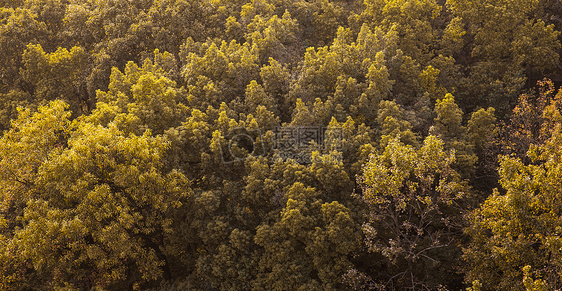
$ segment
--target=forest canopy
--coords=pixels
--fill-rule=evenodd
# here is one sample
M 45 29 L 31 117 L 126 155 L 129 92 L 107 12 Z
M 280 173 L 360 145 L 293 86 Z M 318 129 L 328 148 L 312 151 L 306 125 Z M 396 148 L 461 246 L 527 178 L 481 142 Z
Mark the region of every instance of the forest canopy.
M 138 0 L 0 0 L 0 290 L 531 290 L 562 289 L 562 115 L 562 3 L 554 0 Z

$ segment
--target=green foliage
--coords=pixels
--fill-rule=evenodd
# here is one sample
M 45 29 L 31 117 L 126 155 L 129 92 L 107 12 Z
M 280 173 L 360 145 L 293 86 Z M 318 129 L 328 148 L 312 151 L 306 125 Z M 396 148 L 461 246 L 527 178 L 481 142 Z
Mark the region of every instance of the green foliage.
M 48 106 L 39 108 L 38 112 L 33 113 L 29 110 L 20 109 L 18 118 L 12 122 L 12 128 L 1 137 L 1 151 L 2 199 L 2 214 L 8 216 L 3 216 L 2 219 L 13 219 L 9 225 L 13 227 L 16 222 L 14 214 L 18 215 L 21 207 L 25 206 L 29 193 L 37 178 L 38 168 L 48 159 L 51 154 L 60 154 L 71 130 L 69 118 L 71 113 L 66 110 L 68 106 L 61 101 L 52 101 Z M 8 214 L 8 210 L 15 206 L 15 213 Z
M 495 110 L 491 107 L 485 110 L 480 109 L 472 114 L 467 126 L 468 138 L 471 143 L 475 146 L 475 151 L 478 153 L 482 153 L 490 144 L 497 131 L 495 127 L 496 118 L 494 114 Z
M 19 8 L 14 9 L 1 7 L 0 12 L 0 51 L 2 51 L 2 55 L 0 59 L 0 92 L 5 92 L 9 89 L 13 89 L 18 77 L 22 57 L 21 54 L 29 43 L 37 43 L 44 39 L 47 33 L 47 29 L 46 24 L 37 20 L 37 16 L 27 9 Z
M 0 273 L 0 290 L 60 289 L 71 290 L 218 290 L 389 289 L 485 290 L 489 289 L 542 290 L 559 288 L 557 203 L 559 128 L 562 123 L 560 81 L 561 8 L 557 1 L 519 0 L 486 1 L 482 0 L 192 0 L 0 0 Z M 466 260 L 457 266 L 463 248 Z
M 308 289 L 319 290 L 335 290 L 338 285 L 340 277 L 351 265 L 345 257 L 358 247 L 359 239 L 359 234 L 349 209 L 336 201 L 329 203 L 322 203 L 315 190 L 297 182 L 285 193 L 286 205 L 280 213 L 280 219 L 272 225 L 261 226 L 257 229 L 255 242 L 264 248 L 265 253 L 260 261 L 260 274 L 254 284 L 255 288 L 291 289 L 302 290 Z
M 18 115 L 18 108 L 23 107 L 33 106 L 35 102 L 31 102 L 31 96 L 26 92 L 19 90 L 12 90 L 5 94 L 0 93 L 0 132 L 10 129 L 10 123 L 12 119 L 16 119 Z
M 393 101 L 386 101 L 382 100 L 379 105 L 379 110 L 377 118 L 378 123 L 381 129 L 381 148 L 385 148 L 392 140 L 397 139 L 401 141 L 402 143 L 410 145 L 418 145 L 418 138 L 412 131 L 412 126 L 408 120 L 404 120 L 404 110 Z
M 516 158 L 502 157 L 499 170 L 501 187 L 506 190 L 502 193 L 496 190 L 471 217 L 471 224 L 467 231 L 472 239 L 464 254 L 465 258 L 469 263 L 467 280 L 481 280 L 484 290 L 511 290 L 527 288 L 527 290 L 557 289 L 560 284 L 559 248 L 560 244 L 560 222 L 558 208 L 557 190 L 560 183 L 560 125 L 553 130 L 553 136 L 542 146 L 533 146 L 528 153 L 533 163 L 526 165 Z M 534 280 L 533 276 L 542 280 Z
M 445 151 L 443 142 L 434 136 L 430 136 L 425 139 L 423 146 L 416 148 L 400 143 L 398 139 L 392 140 L 386 147 L 383 153 L 375 155 L 365 164 L 362 179 L 363 189 L 363 198 L 369 207 L 369 221 L 363 227 L 369 251 L 382 257 L 381 268 L 384 272 L 370 274 L 378 285 L 388 288 L 396 289 L 411 288 L 419 289 L 426 288 L 431 289 L 454 283 L 455 271 L 454 266 L 460 258 L 459 239 L 456 234 L 462 229 L 462 201 L 468 196 L 468 189 L 452 166 L 455 159 L 454 153 Z
M 399 48 L 407 54 L 422 63 L 426 63 L 432 56 L 432 46 L 437 36 L 438 31 L 436 28 L 434 19 L 440 15 L 442 8 L 435 0 L 414 1 L 402 0 L 365 0 L 366 7 L 358 17 L 358 21 L 369 23 L 373 27 L 377 26 L 383 28 L 384 31 L 393 30 L 397 30 L 399 37 Z
M 559 63 L 559 55 L 560 43 L 558 39 L 559 32 L 555 30 L 553 25 L 546 25 L 543 20 L 529 17 L 537 12 L 539 1 L 521 0 L 498 1 L 491 3 L 484 1 L 465 1 L 449 0 L 448 4 L 458 22 L 462 19 L 466 28 L 466 37 L 471 43 L 468 53 L 472 60 L 480 60 L 470 65 L 469 78 L 462 88 L 467 94 L 466 101 L 470 102 L 470 95 L 481 98 L 477 103 L 493 106 L 504 112 L 514 104 L 519 91 L 529 74 L 543 74 L 547 71 L 554 69 Z M 462 34 L 461 26 L 457 22 L 456 27 L 456 34 Z
M 96 109 L 86 119 L 97 124 L 107 125 L 113 124 L 122 130 L 129 133 L 142 134 L 145 130 L 149 129 L 158 134 L 171 127 L 178 125 L 187 116 L 187 108 L 184 104 L 187 100 L 185 91 L 177 87 L 175 82 L 166 77 L 165 67 L 146 59 L 141 68 L 133 62 L 128 63 L 123 73 L 115 67 L 112 71 L 108 92 L 98 91 L 96 97 L 98 101 Z M 164 55 L 155 50 L 156 59 L 158 62 L 160 56 Z
M 246 161 L 247 170 L 243 185 L 233 182 L 223 182 L 222 191 L 203 191 L 196 200 L 198 210 L 194 224 L 203 242 L 197 265 L 197 273 L 214 287 L 222 289 L 258 289 L 269 288 L 292 289 L 307 286 L 318 288 L 333 288 L 339 284 L 339 278 L 351 264 L 347 256 L 360 246 L 360 235 L 357 215 L 352 212 L 353 200 L 347 193 L 351 188 L 352 184 L 341 163 L 334 156 L 315 153 L 312 158 L 312 164 L 306 166 L 297 164 L 293 161 L 270 163 L 264 158 L 251 158 Z
M 349 173 L 353 177 L 359 175 L 361 172 L 362 165 L 368 161 L 370 154 L 375 152 L 376 147 L 373 136 L 374 136 L 373 130 L 368 127 L 364 124 L 358 124 L 349 116 L 345 122 L 340 123 L 333 116 L 325 133 L 326 137 L 324 141 L 326 149 L 330 151 L 337 151 L 341 153 L 344 164 Z
M 290 61 L 293 56 L 291 49 L 296 40 L 296 35 L 298 31 L 298 24 L 296 20 L 292 19 L 290 13 L 286 12 L 280 19 L 276 14 L 267 19 L 263 19 L 260 15 L 256 15 L 252 21 L 247 26 L 247 32 L 245 38 L 252 47 L 253 54 L 259 55 L 260 63 L 266 63 L 269 57 L 286 62 Z
M 485 110 L 481 109 L 472 113 L 471 117 L 468 121 L 467 128 L 467 142 L 473 146 L 474 153 L 478 159 L 475 165 L 475 170 L 472 185 L 479 190 L 484 191 L 484 197 L 491 192 L 492 188 L 496 186 L 497 180 L 497 155 L 494 154 L 495 142 L 497 140 L 499 130 L 496 121 L 495 112 L 494 108 L 489 108 Z
M 330 100 L 334 108 L 339 104 L 345 113 L 366 122 L 371 123 L 375 115 L 372 106 L 389 94 L 393 84 L 386 67 L 386 57 L 390 58 L 396 53 L 395 48 L 396 35 L 392 32 L 385 34 L 380 30 L 373 32 L 364 25 L 355 42 L 352 42 L 352 35 L 350 30 L 342 28 L 338 29 L 338 35 L 331 46 L 317 49 L 309 48 L 305 54 L 302 74 L 289 94 L 289 100 L 296 100 L 297 95 L 305 102 L 310 102 L 318 98 L 322 100 Z
M 557 112 L 560 111 L 562 94 L 560 91 L 556 91 L 552 82 L 548 80 L 538 81 L 539 88 L 537 94 L 523 94 L 519 97 L 517 105 L 512 109 L 512 116 L 510 120 L 502 123 L 502 127 L 499 130 L 499 135 L 494 142 L 496 147 L 496 154 L 515 155 L 524 161 L 528 162 L 527 152 L 532 145 L 542 145 L 551 135 L 551 130 L 561 121 Z
M 58 99 L 62 100 L 70 104 L 71 111 L 77 114 L 88 113 L 92 105 L 92 100 L 89 100 L 85 86 L 85 78 L 84 73 L 87 61 L 87 55 L 82 47 L 73 47 L 70 51 L 59 47 L 54 53 L 45 53 L 41 45 L 28 45 L 22 56 L 23 68 L 19 71 L 23 81 L 29 83 L 32 87 L 33 96 L 37 103 Z
M 274 113 L 277 117 L 277 104 L 276 100 L 266 93 L 263 87 L 256 82 L 257 81 L 252 80 L 246 89 L 245 103 L 247 112 L 255 114 L 260 106 L 265 107 L 268 111 Z
M 155 48 L 159 48 L 160 50 L 172 52 L 178 54 L 180 45 L 189 37 L 194 38 L 199 41 L 205 41 L 205 32 L 209 32 L 208 37 L 212 36 L 215 32 L 212 31 L 221 29 L 220 25 L 216 26 L 220 23 L 210 10 L 213 4 L 208 1 L 166 0 L 153 1 L 153 3 L 147 13 L 147 18 L 144 25 L 146 28 L 139 26 L 139 32 L 151 33 L 153 38 Z M 142 31 L 141 28 L 152 31 Z
M 189 195 L 188 181 L 178 171 L 162 172 L 161 158 L 168 144 L 162 137 L 151 137 L 148 132 L 141 136 L 131 135 L 127 137 L 115 127 L 106 128 L 88 123 L 74 123 L 71 127 L 68 120 L 69 112 L 63 110 L 64 103 L 57 101 L 32 116 L 28 111 L 22 114 L 15 125 L 21 124 L 18 132 L 10 131 L 2 139 L 3 151 L 7 151 L 2 163 L 8 163 L 2 173 L 2 182 L 12 186 L 2 191 L 5 202 L 15 206 L 24 206 L 20 213 L 5 212 L 13 207 L 3 207 L 3 217 L 14 218 L 2 231 L 2 269 L 11 268 L 27 274 L 19 277 L 3 277 L 3 284 L 20 289 L 32 287 L 103 288 L 128 288 L 158 279 L 169 270 L 167 257 L 175 251 L 162 245 L 172 234 L 170 215 Z M 23 163 L 24 168 L 12 163 Z M 39 130 L 41 134 L 29 135 Z M 13 227 L 16 219 L 19 227 Z
M 63 21 L 68 3 L 67 1 L 59 0 L 26 0 L 23 7 L 30 10 L 33 14 L 37 15 L 37 20 L 44 23 L 48 31 L 49 37 L 48 43 L 44 43 L 49 50 L 56 48 L 51 46 L 61 41 L 61 33 L 64 27 L 64 21 Z
M 477 160 L 477 157 L 474 153 L 474 144 L 470 142 L 466 127 L 462 125 L 462 111 L 455 102 L 454 98 L 451 94 L 447 94 L 444 99 L 438 100 L 435 109 L 437 116 L 434 121 L 435 122 L 434 126 L 430 129 L 430 133 L 440 136 L 445 143 L 447 149 L 455 149 L 456 161 L 455 169 L 461 173 L 466 178 L 474 172 L 474 166 Z
M 246 44 L 242 45 L 233 40 L 229 43 L 224 41 L 218 45 L 211 41 L 207 41 L 200 47 L 199 52 L 191 52 L 186 55 L 185 64 L 182 69 L 182 74 L 188 86 L 188 91 L 194 107 L 203 110 L 209 105 L 216 107 L 223 102 L 229 103 L 245 93 L 246 87 L 252 80 L 256 80 L 259 75 L 258 57 L 252 53 L 250 47 Z

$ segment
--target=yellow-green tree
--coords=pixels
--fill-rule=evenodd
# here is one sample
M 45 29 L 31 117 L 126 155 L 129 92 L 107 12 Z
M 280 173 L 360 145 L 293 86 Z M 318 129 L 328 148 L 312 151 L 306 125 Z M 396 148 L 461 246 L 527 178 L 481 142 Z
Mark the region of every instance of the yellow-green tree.
M 46 53 L 41 45 L 28 45 L 22 56 L 22 67 L 20 70 L 20 74 L 23 80 L 31 85 L 30 92 L 33 98 L 37 104 L 47 101 L 58 99 L 65 101 L 69 104 L 72 112 L 77 115 L 81 115 L 90 111 L 93 106 L 93 101 L 89 96 L 86 89 L 86 66 L 88 59 L 87 53 L 80 47 L 74 47 L 69 50 L 60 47 L 54 52 L 50 53 Z
M 505 155 L 500 158 L 499 174 L 501 189 L 495 189 L 491 196 L 487 198 L 481 207 L 473 212 L 470 217 L 470 224 L 466 231 L 471 236 L 471 243 L 465 248 L 464 256 L 468 263 L 467 270 L 467 282 L 480 281 L 484 290 L 524 290 L 533 284 L 544 285 L 546 289 L 558 289 L 561 285 L 560 246 L 562 246 L 559 198 L 561 170 L 562 115 L 560 109 L 560 92 L 553 98 L 543 99 L 541 122 L 537 124 L 538 128 L 520 125 L 519 131 L 513 136 L 527 141 L 528 150 L 525 159 L 517 155 L 520 148 L 513 149 L 513 155 Z
M 169 144 L 164 138 L 151 136 L 149 130 L 140 136 L 126 135 L 114 126 L 104 127 L 85 122 L 70 123 L 62 102 L 56 101 L 32 115 L 27 111 L 14 123 L 14 127 L 0 141 L 3 154 L 2 161 L 1 184 L 8 186 L 2 189 L 2 225 L 0 249 L 2 276 L 2 284 L 6 289 L 53 288 L 89 289 L 94 288 L 114 289 L 137 288 L 165 277 L 170 278 L 170 259 L 180 251 L 168 242 L 174 235 L 172 216 L 190 196 L 187 179 L 177 171 L 165 171 L 161 160 Z
M 383 29 L 383 31 L 396 30 L 399 36 L 398 46 L 404 53 L 420 63 L 425 64 L 434 56 L 434 46 L 439 34 L 439 30 L 437 18 L 440 17 L 443 8 L 437 1 L 433 0 L 411 1 L 407 0 L 364 0 L 365 8 L 360 15 L 354 15 L 354 21 L 360 23 L 368 23 L 372 28 L 379 27 Z
M 468 103 L 477 103 L 483 106 L 492 106 L 505 114 L 514 104 L 527 78 L 535 80 L 556 67 L 559 63 L 559 54 L 560 44 L 558 37 L 560 33 L 554 29 L 554 25 L 547 25 L 543 20 L 532 17 L 538 13 L 541 1 L 525 0 L 508 0 L 491 2 L 487 1 L 468 1 L 448 0 L 447 4 L 456 20 L 451 30 L 459 34 L 466 32 L 465 36 L 458 38 L 464 44 L 462 54 L 464 58 L 459 57 L 468 69 L 468 79 L 461 83 L 462 100 L 464 108 L 471 107 Z
M 85 120 L 98 124 L 104 125 L 113 124 L 123 131 L 129 133 L 141 134 L 148 129 L 157 134 L 162 134 L 165 130 L 179 125 L 186 118 L 188 113 L 186 91 L 182 88 L 178 88 L 175 82 L 168 77 L 165 59 L 174 57 L 166 53 L 160 53 L 157 49 L 155 53 L 155 62 L 147 58 L 141 67 L 132 62 L 128 62 L 123 72 L 114 67 L 110 79 L 108 91 L 97 91 L 96 98 L 98 102 L 97 107 L 90 115 L 85 116 Z
M 240 103 L 240 98 L 244 95 L 247 86 L 253 80 L 258 80 L 259 76 L 258 55 L 253 53 L 248 44 L 240 44 L 233 40 L 229 43 L 224 41 L 217 43 L 210 40 L 200 45 L 199 51 L 190 51 L 194 48 L 186 47 L 184 65 L 182 69 L 182 75 L 186 81 L 189 94 L 190 104 L 195 108 L 202 110 L 206 110 L 208 105 L 218 107 L 222 102 L 229 103 L 233 101 Z
M 444 150 L 444 142 L 433 136 L 428 136 L 420 148 L 402 144 L 396 139 L 388 144 L 383 153 L 371 156 L 370 161 L 365 164 L 361 181 L 363 185 L 363 198 L 369 208 L 368 222 L 363 227 L 368 250 L 375 255 L 380 272 L 375 269 L 368 274 L 381 288 L 401 289 L 405 288 L 424 289 L 433 289 L 441 285 L 456 289 L 460 287 L 460 275 L 454 266 L 460 258 L 461 252 L 459 245 L 462 231 L 463 201 L 469 194 L 468 189 L 452 166 L 455 159 L 454 152 Z
M 339 104 L 343 113 L 369 125 L 373 124 L 376 113 L 376 107 L 380 101 L 388 96 L 394 83 L 391 79 L 386 65 L 387 61 L 396 57 L 396 35 L 394 31 L 386 33 L 379 29 L 372 32 L 365 24 L 355 39 L 353 36 L 351 30 L 340 27 L 332 45 L 319 48 L 308 48 L 305 54 L 301 74 L 292 86 L 288 96 L 289 102 L 293 104 L 298 97 L 306 103 L 312 103 L 318 98 L 323 101 L 330 99 L 334 111 Z
M 467 129 L 462 123 L 463 112 L 462 111 L 455 102 L 454 98 L 451 94 L 447 94 L 444 99 L 438 100 L 435 106 L 435 110 L 438 116 L 434 119 L 434 125 L 430 129 L 430 133 L 440 137 L 445 143 L 445 145 L 448 150 L 453 149 L 455 150 L 456 159 L 455 169 L 462 174 L 465 179 L 474 171 L 474 166 L 477 160 L 477 157 L 474 153 L 474 145 L 468 140 Z
M 21 65 L 21 55 L 29 43 L 37 44 L 46 38 L 48 32 L 45 24 L 37 19 L 37 15 L 28 9 L 16 8 L 17 9 L 2 7 L 0 10 L 0 51 L 3 51 L 0 61 L 0 69 L 2 72 L 0 75 L 0 93 L 6 93 L 10 89 L 15 89 L 14 86 L 18 80 L 19 69 Z

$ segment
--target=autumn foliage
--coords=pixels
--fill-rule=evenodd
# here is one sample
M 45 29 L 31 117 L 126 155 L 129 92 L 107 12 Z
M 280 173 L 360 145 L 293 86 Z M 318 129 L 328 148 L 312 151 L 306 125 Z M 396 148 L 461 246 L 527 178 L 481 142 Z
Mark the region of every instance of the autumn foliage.
M 554 290 L 562 288 L 562 98 L 560 65 L 562 9 L 559 1 L 535 0 L 309 0 L 139 0 L 0 0 L 0 290 Z

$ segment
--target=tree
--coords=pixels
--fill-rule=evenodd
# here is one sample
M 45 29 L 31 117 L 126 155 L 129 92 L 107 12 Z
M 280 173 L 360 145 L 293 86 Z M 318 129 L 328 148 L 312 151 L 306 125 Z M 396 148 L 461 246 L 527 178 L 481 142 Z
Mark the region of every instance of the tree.
M 442 285 L 457 289 L 462 280 L 454 267 L 461 254 L 458 244 L 461 238 L 463 209 L 463 201 L 469 194 L 466 184 L 460 180 L 460 176 L 452 167 L 455 157 L 454 152 L 445 151 L 443 142 L 434 136 L 430 136 L 425 139 L 423 146 L 416 148 L 401 143 L 396 139 L 391 141 L 386 147 L 383 153 L 375 155 L 365 164 L 361 180 L 363 187 L 363 198 L 369 208 L 368 222 L 363 226 L 367 246 L 370 252 L 374 253 L 380 272 L 375 269 L 369 274 L 379 286 L 394 289 L 410 288 L 419 289 L 433 289 Z
M 471 117 L 468 122 L 467 129 L 468 137 L 470 141 L 475 147 L 475 152 L 481 155 L 491 146 L 491 138 L 493 138 L 497 132 L 495 125 L 496 119 L 494 112 L 496 110 L 491 107 L 486 110 L 482 108 L 477 111 L 472 113 Z
M 355 16 L 355 22 L 360 23 L 368 23 L 372 28 L 379 27 L 384 31 L 397 30 L 399 37 L 398 47 L 407 55 L 422 64 L 427 64 L 434 54 L 434 44 L 438 34 L 437 19 L 441 14 L 442 6 L 435 0 L 412 1 L 404 0 L 364 0 L 365 8 L 361 14 Z
M 552 0 L 141 0 L 0 0 L 0 233 L 0 289 L 150 289 L 167 290 L 332 289 L 488 289 L 492 288 L 541 290 L 559 288 L 557 196 L 558 127 L 562 122 L 562 91 L 558 93 L 562 3 Z M 493 188 L 503 186 L 480 209 L 467 216 L 467 211 L 486 201 Z M 464 247 L 467 267 L 455 268 Z M 503 229 L 493 221 L 508 221 Z M 511 227 L 513 221 L 527 228 Z
M 447 94 L 444 99 L 438 100 L 435 109 L 437 116 L 434 120 L 434 125 L 430 129 L 430 133 L 440 137 L 445 143 L 446 149 L 455 149 L 456 160 L 455 169 L 465 178 L 467 178 L 474 173 L 474 166 L 478 159 L 474 152 L 474 144 L 472 144 L 468 138 L 467 129 L 462 123 L 463 112 L 462 111 L 455 102 L 454 98 L 451 94 Z
M 285 195 L 286 205 L 280 214 L 280 219 L 272 225 L 263 225 L 258 227 L 255 240 L 257 244 L 264 247 L 265 253 L 261 259 L 259 268 L 261 273 L 254 283 L 254 288 L 266 288 L 304 290 L 308 289 L 319 290 L 337 290 L 341 276 L 350 267 L 350 263 L 346 257 L 357 248 L 359 239 L 356 225 L 348 208 L 336 201 L 330 203 L 317 200 L 318 195 L 313 188 L 305 188 L 303 184 L 296 182 Z
M 9 129 L 11 121 L 17 119 L 18 113 L 18 108 L 29 108 L 35 105 L 29 93 L 19 90 L 12 90 L 5 94 L 0 93 L 0 99 L 2 103 L 0 105 L 0 132 L 4 132 L 4 131 Z
M 300 52 L 300 48 L 295 48 L 296 39 L 296 35 L 298 31 L 298 26 L 296 20 L 292 19 L 290 13 L 286 12 L 280 19 L 277 15 L 272 15 L 269 19 L 265 19 L 258 15 L 247 25 L 247 31 L 245 37 L 248 43 L 251 45 L 253 53 L 259 56 L 259 64 L 265 64 L 269 58 L 273 58 L 284 63 L 293 61 L 297 55 L 295 52 Z
M 30 93 L 37 104 L 39 104 L 56 99 L 60 99 L 70 104 L 71 111 L 76 115 L 81 115 L 89 112 L 93 105 L 93 101 L 89 97 L 86 90 L 85 70 L 88 57 L 83 48 L 79 47 L 74 47 L 69 50 L 59 47 L 55 52 L 47 53 L 43 50 L 42 45 L 28 45 L 26 50 L 22 53 L 22 67 L 20 70 L 20 74 L 23 80 L 31 85 Z
M 338 122 L 333 116 L 330 122 L 326 129 L 324 143 L 325 153 L 336 152 L 341 153 L 344 167 L 350 177 L 355 177 L 361 174 L 363 165 L 368 161 L 370 155 L 374 153 L 376 149 L 374 130 L 366 126 L 364 123 L 358 124 L 350 117 L 343 123 Z
M 28 113 L 22 114 L 15 127 L 2 138 L 1 144 L 6 154 L 1 162 L 8 164 L 2 174 L 2 184 L 11 185 L 2 190 L 3 201 L 8 201 L 10 207 L 3 207 L 2 218 L 10 223 L 3 225 L 0 252 L 2 258 L 1 269 L 11 271 L 4 273 L 3 282 L 9 289 L 48 288 L 138 288 L 163 277 L 170 278 L 170 258 L 179 251 L 167 242 L 174 236 L 171 217 L 190 196 L 187 179 L 177 171 L 164 172 L 161 161 L 168 145 L 164 138 L 151 136 L 147 130 L 142 136 L 126 135 L 114 126 L 104 127 L 84 122 L 75 122 L 70 126 L 67 120 L 69 113 L 62 110 L 64 103 L 57 101 L 30 117 Z M 29 162 L 23 161 L 27 167 L 14 172 L 12 163 L 19 163 L 17 156 L 28 156 Z M 32 135 L 39 129 L 48 129 L 40 135 Z M 61 141 L 57 135 L 66 134 Z M 10 274 L 25 274 L 15 277 Z M 33 148 L 42 148 L 39 152 Z
M 473 145 L 474 152 L 478 159 L 475 165 L 475 174 L 472 179 L 474 188 L 480 190 L 486 196 L 493 188 L 497 186 L 497 155 L 493 154 L 494 143 L 498 135 L 498 130 L 496 123 L 495 110 L 491 107 L 487 109 L 480 109 L 472 114 L 468 122 L 467 127 L 468 141 Z
M 533 82 L 537 79 L 536 75 L 541 76 L 558 65 L 560 44 L 558 40 L 559 32 L 554 29 L 554 25 L 546 25 L 544 21 L 533 17 L 538 11 L 540 1 L 520 0 L 508 0 L 491 3 L 484 1 L 466 1 L 450 0 L 446 2 L 455 17 L 455 27 L 456 34 L 462 34 L 461 29 L 467 32 L 464 38 L 467 43 L 465 55 L 466 65 L 469 70 L 468 79 L 460 84 L 462 95 L 458 96 L 463 102 L 462 107 L 469 110 L 474 108 L 469 103 L 485 106 L 492 106 L 504 115 L 513 106 L 527 78 Z M 464 25 L 460 25 L 461 19 Z
M 517 105 L 513 108 L 511 118 L 506 121 L 502 121 L 498 136 L 494 142 L 495 149 L 494 153 L 506 155 L 513 154 L 525 162 L 529 162 L 527 152 L 532 145 L 539 145 L 544 143 L 550 137 L 551 133 L 550 129 L 555 126 L 555 122 L 550 117 L 553 108 L 557 109 L 562 106 L 562 93 L 555 90 L 554 85 L 551 80 L 545 79 L 538 82 L 538 93 L 520 94 Z
M 206 37 L 212 37 L 223 31 L 222 25 L 224 22 L 214 17 L 217 12 L 212 3 L 206 1 L 166 0 L 150 1 L 152 4 L 147 13 L 147 19 L 144 20 L 146 27 L 152 31 L 154 47 L 164 51 L 168 51 L 176 55 L 185 39 L 189 37 L 196 39 L 198 41 L 206 41 Z
M 377 119 L 381 132 L 380 146 L 384 149 L 393 139 L 398 139 L 403 143 L 409 145 L 418 145 L 418 136 L 412 132 L 412 124 L 404 118 L 404 110 L 393 101 L 388 101 L 382 100 L 379 105 L 379 110 Z
M 87 80 L 87 86 L 88 94 L 93 97 L 98 89 L 106 91 L 113 66 L 123 69 L 129 61 L 140 63 L 155 49 L 152 45 L 151 37 L 152 33 L 151 28 L 146 23 L 146 14 L 153 1 L 140 1 L 132 2 L 120 0 L 104 1 L 89 0 L 85 2 L 73 0 L 69 4 L 64 18 L 65 28 L 62 33 L 65 40 L 70 46 L 82 46 L 91 56 L 91 66 Z
M 53 51 L 59 46 L 65 46 L 62 32 L 64 28 L 64 21 L 63 21 L 69 1 L 57 0 L 26 0 L 23 6 L 37 16 L 37 20 L 45 24 L 48 32 L 48 38 L 42 43 L 48 51 Z
M 539 98 L 541 106 L 533 109 L 542 111 L 541 122 L 537 124 L 538 128 L 521 126 L 515 136 L 530 141 L 525 160 L 518 155 L 519 149 L 514 149 L 512 156 L 504 155 L 500 157 L 499 180 L 502 190 L 495 189 L 482 206 L 471 214 L 469 227 L 466 231 L 471 237 L 471 241 L 465 250 L 464 256 L 468 263 L 467 270 L 467 282 L 480 281 L 484 290 L 498 289 L 505 290 L 514 290 L 528 288 L 534 283 L 545 286 L 549 289 L 557 289 L 562 285 L 560 280 L 561 272 L 559 249 L 561 245 L 559 203 L 558 195 L 560 186 L 560 153 L 562 115 L 560 109 L 560 92 L 553 98 L 551 89 Z M 531 106 L 521 108 L 522 115 L 527 113 Z M 514 121 L 520 117 L 515 115 Z
M 252 53 L 250 47 L 246 44 L 242 45 L 233 40 L 229 43 L 223 41 L 217 44 L 209 40 L 201 46 L 199 52 L 190 52 L 186 54 L 185 64 L 182 69 L 182 75 L 186 81 L 189 94 L 193 96 L 193 107 L 205 111 L 208 105 L 218 107 L 222 102 L 229 103 L 244 95 L 247 86 L 253 80 L 258 80 L 259 75 L 258 56 Z M 217 96 L 211 100 L 205 97 L 202 93 L 201 88 L 205 91 L 212 90 L 217 92 L 212 95 Z
M 558 148 L 560 143 L 560 130 L 558 125 L 553 137 L 542 146 L 533 146 L 529 153 L 533 164 L 525 165 L 518 159 L 505 156 L 500 160 L 500 183 L 504 191 L 495 190 L 482 206 L 473 213 L 467 233 L 471 236 L 471 243 L 465 250 L 464 258 L 468 261 L 467 278 L 469 282 L 478 280 L 483 286 L 483 290 L 522 290 L 527 283 L 528 278 L 540 278 L 551 289 L 560 288 L 561 267 L 559 263 L 561 239 L 559 231 L 560 225 L 557 196 L 559 185 L 560 152 Z
M 301 98 L 305 103 L 311 103 L 318 98 L 323 101 L 330 99 L 334 109 L 339 105 L 343 109 L 344 113 L 369 125 L 373 124 L 375 115 L 372 107 L 377 105 L 380 100 L 385 98 L 389 95 L 393 84 L 386 66 L 386 61 L 396 55 L 396 34 L 392 31 L 386 34 L 379 30 L 372 32 L 367 26 L 363 26 L 355 41 L 353 41 L 351 30 L 342 28 L 338 30 L 337 36 L 332 45 L 316 49 L 308 48 L 306 52 L 301 75 L 291 89 L 288 96 L 289 103 L 293 103 L 297 98 Z
M 29 109 L 19 109 L 19 117 L 12 122 L 12 128 L 1 137 L 1 156 L 2 198 L 2 220 L 8 223 L 5 227 L 15 227 L 17 216 L 23 214 L 23 209 L 26 204 L 29 193 L 38 177 L 38 169 L 50 156 L 59 154 L 71 131 L 70 112 L 65 110 L 69 106 L 60 101 L 53 101 L 47 106 L 39 107 L 38 112 L 33 112 Z M 1 234 L 5 234 L 5 228 Z
M 176 83 L 168 78 L 165 64 L 155 63 L 147 58 L 141 67 L 132 62 L 128 63 L 123 72 L 114 67 L 111 74 L 108 92 L 97 91 L 97 107 L 90 115 L 85 117 L 88 121 L 103 125 L 114 124 L 122 131 L 139 135 L 148 129 L 157 134 L 162 134 L 165 130 L 178 125 L 186 118 L 188 110 L 187 105 L 187 95 L 183 88 L 177 88 Z M 154 51 L 155 57 L 157 61 L 167 54 Z
M 286 122 L 290 120 L 290 108 L 294 105 L 287 102 L 287 95 L 289 92 L 290 78 L 290 74 L 287 66 L 282 66 L 279 62 L 270 57 L 268 65 L 263 65 L 260 70 L 260 76 L 263 83 L 263 89 L 271 98 L 276 99 L 279 110 L 279 116 L 281 120 Z
M 14 9 L 1 7 L 0 10 L 0 50 L 3 52 L 0 61 L 0 92 L 7 93 L 9 89 L 16 89 L 19 83 L 19 69 L 21 65 L 21 55 L 29 43 L 38 43 L 45 39 L 48 33 L 45 23 L 38 21 L 37 16 L 27 9 L 19 8 Z

